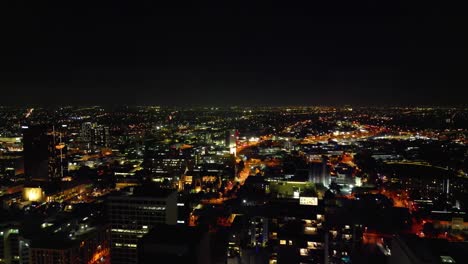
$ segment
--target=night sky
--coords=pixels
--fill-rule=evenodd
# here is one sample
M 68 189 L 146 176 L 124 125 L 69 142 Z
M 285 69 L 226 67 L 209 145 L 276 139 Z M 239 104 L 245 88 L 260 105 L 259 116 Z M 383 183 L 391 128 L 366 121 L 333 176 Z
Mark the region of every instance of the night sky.
M 104 104 L 217 105 L 337 105 L 345 104 L 366 105 L 408 105 L 431 104 L 446 105 L 467 104 L 468 58 L 467 18 L 463 8 L 447 1 L 315 1 L 300 1 L 308 4 L 295 5 L 290 1 L 195 1 L 191 4 L 187 1 L 118 1 L 35 1 L 5 0 L 0 6 L 1 33 L 0 70 L 1 104 Z

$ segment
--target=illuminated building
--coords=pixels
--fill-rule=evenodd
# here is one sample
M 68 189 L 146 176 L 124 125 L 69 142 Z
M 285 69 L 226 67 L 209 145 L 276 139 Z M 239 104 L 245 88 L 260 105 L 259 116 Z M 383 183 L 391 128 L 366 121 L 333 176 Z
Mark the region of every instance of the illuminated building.
M 138 240 L 150 230 L 155 224 L 166 224 L 173 225 L 177 224 L 177 192 L 173 190 L 152 188 L 147 186 L 143 187 L 129 187 L 130 192 L 115 196 L 109 197 L 108 204 L 108 213 L 111 232 L 111 256 L 113 264 L 128 264 L 137 263 L 137 248 Z
M 64 240 L 44 239 L 33 241 L 30 247 L 30 264 L 60 264 L 64 263 L 71 264 L 110 264 L 109 232 L 108 230 L 102 227 L 94 227 L 76 234 L 71 240 Z
M 275 245 L 278 263 L 322 263 L 326 247 L 324 237 L 325 210 L 322 203 L 306 202 L 301 203 L 296 199 L 283 199 L 271 204 L 267 210 L 267 214 L 270 219 L 268 232 L 271 243 Z
M 248 240 L 249 246 L 254 247 L 258 246 L 259 247 L 265 247 L 267 243 L 268 239 L 268 219 L 264 217 L 256 216 L 249 219 L 248 232 Z
M 109 127 L 100 125 L 99 125 L 94 128 L 94 132 L 93 136 L 94 136 L 93 140 L 95 145 L 102 147 L 109 147 L 110 137 Z
M 19 244 L 19 252 L 20 264 L 29 264 L 30 262 L 30 250 L 31 240 L 23 237 L 20 237 Z
M 66 127 L 64 126 L 56 128 L 54 125 L 51 130 L 44 126 L 23 126 L 24 162 L 25 175 L 29 179 L 45 181 L 63 178 L 68 169 L 67 150 L 64 137 L 65 137 Z
M 333 180 L 338 184 L 342 185 L 347 184 L 354 184 L 355 180 L 353 176 L 354 172 L 354 168 L 351 166 L 347 164 L 343 163 L 340 163 L 336 165 L 334 169 L 336 176 Z
M 89 122 L 86 122 L 82 124 L 80 134 L 80 140 L 87 143 L 91 142 L 93 137 L 93 123 Z
M 81 142 L 87 144 L 90 149 L 91 145 L 99 147 L 108 147 L 109 145 L 110 138 L 109 127 L 90 122 L 86 122 L 82 124 L 80 134 L 80 138 Z
M 46 197 L 45 193 L 41 187 L 24 187 L 23 192 L 23 200 L 27 201 L 36 202 L 40 202 L 45 201 Z
M 15 180 L 16 172 L 20 166 L 20 161 L 21 157 L 17 155 L 0 155 L 0 179 L 6 179 Z
M 324 185 L 324 186 L 328 186 L 331 182 L 330 168 L 327 164 L 327 160 L 326 158 L 322 158 L 322 162 L 319 163 L 317 162 L 310 163 L 308 171 L 309 175 L 309 181 L 313 182 L 314 183 L 320 183 Z
M 24 186 L 22 194 L 23 200 L 33 202 L 62 202 L 71 199 L 84 192 L 89 185 L 75 181 L 62 181 L 55 184 L 42 183 L 34 182 L 28 183 Z
M 15 152 L 20 152 L 23 150 L 21 141 L 21 137 L 0 137 L 0 147 L 8 152 L 14 153 Z
M 271 194 L 272 192 L 273 197 L 284 198 L 291 198 L 298 199 L 304 196 L 310 196 L 311 193 L 314 194 L 316 193 L 315 184 L 310 182 L 304 181 L 286 181 L 282 181 L 270 182 L 269 185 L 269 190 Z
M 226 132 L 226 138 L 225 145 L 229 150 L 230 154 L 232 154 L 236 155 L 237 140 L 238 136 L 238 131 L 235 129 L 231 129 Z
M 162 158 L 158 157 L 156 158 L 146 159 L 144 167 L 150 172 L 149 179 L 154 182 L 162 182 L 165 180 L 171 182 L 175 180 L 183 175 L 187 168 L 187 159 L 184 157 L 175 157 L 171 158 L 167 157 Z
M 5 226 L 0 226 L 0 263 L 5 264 L 20 264 L 19 238 L 19 230 L 16 225 L 11 225 L 9 224 Z

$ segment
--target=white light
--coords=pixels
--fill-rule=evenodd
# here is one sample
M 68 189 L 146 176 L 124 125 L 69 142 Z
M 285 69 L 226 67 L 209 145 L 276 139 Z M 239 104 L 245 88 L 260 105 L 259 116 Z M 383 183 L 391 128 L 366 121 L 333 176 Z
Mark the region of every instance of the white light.
M 298 191 L 294 191 L 293 194 L 293 198 L 298 199 L 299 199 L 300 196 L 300 192 Z

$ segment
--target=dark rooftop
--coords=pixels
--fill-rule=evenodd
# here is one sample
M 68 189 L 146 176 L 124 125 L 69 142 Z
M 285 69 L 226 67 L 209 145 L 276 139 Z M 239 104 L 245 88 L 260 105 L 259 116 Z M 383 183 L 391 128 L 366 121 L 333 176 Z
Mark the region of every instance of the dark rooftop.
M 162 225 L 157 225 L 147 234 L 141 239 L 141 243 L 146 244 L 156 244 L 187 245 L 189 246 L 198 244 L 203 237 L 203 235 L 208 232 L 199 227 L 192 227 L 176 225 L 170 225 L 160 224 Z
M 175 192 L 175 190 L 173 189 L 162 188 L 158 186 L 152 185 L 147 185 L 143 186 L 137 186 L 127 187 L 123 189 L 121 191 L 111 195 L 111 197 L 127 196 L 136 197 L 144 197 L 161 198 L 165 198 Z
M 442 263 L 442 257 L 450 257 L 457 263 L 466 263 L 466 253 L 468 250 L 468 243 L 460 243 L 450 242 L 446 240 L 440 239 L 432 239 L 420 238 L 416 236 L 412 235 L 398 237 L 399 241 L 403 242 L 414 255 L 423 263 Z

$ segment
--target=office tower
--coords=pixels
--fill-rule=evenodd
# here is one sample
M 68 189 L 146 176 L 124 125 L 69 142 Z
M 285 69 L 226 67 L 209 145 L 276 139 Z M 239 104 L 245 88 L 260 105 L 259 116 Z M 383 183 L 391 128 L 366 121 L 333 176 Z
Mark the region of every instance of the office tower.
M 309 176 L 309 181 L 315 183 L 320 183 L 324 185 L 324 186 L 328 186 L 330 184 L 331 180 L 330 173 L 330 169 L 328 165 L 328 160 L 324 157 L 322 157 L 322 161 L 320 162 L 313 162 L 309 164 L 308 172 Z
M 31 240 L 23 237 L 20 237 L 19 242 L 19 264 L 29 264 L 30 262 L 30 250 Z
M 104 147 L 108 147 L 109 145 L 109 136 L 110 138 L 109 131 L 109 127 L 98 125 L 99 126 L 95 126 L 93 136 L 93 141 L 96 146 Z
M 326 251 L 326 244 L 324 238 L 325 213 L 323 204 L 308 203 L 303 201 L 296 204 L 285 200 L 273 207 L 271 212 L 274 217 L 271 221 L 271 226 L 269 229 L 272 239 L 271 243 L 277 245 L 277 263 L 323 263 L 324 255 Z
M 86 122 L 82 124 L 80 134 L 80 140 L 83 142 L 91 142 L 93 137 L 93 123 L 89 122 Z
M 246 232 L 245 241 L 249 247 L 265 247 L 268 241 L 269 236 L 268 235 L 268 218 L 261 216 L 246 217 L 248 221 L 246 221 L 244 228 L 244 232 Z
M 236 155 L 237 139 L 238 135 L 238 131 L 235 129 L 231 129 L 229 130 L 228 130 L 226 135 L 225 146 L 230 149 L 229 150 L 230 153 Z
M 91 146 L 91 145 L 99 147 L 108 147 L 110 138 L 109 127 L 90 122 L 86 122 L 82 124 L 82 125 L 80 133 L 80 139 L 82 143 L 88 144 L 88 148 L 92 147 Z
M 16 224 L 12 225 L 9 224 L 5 225 L 0 225 L 0 263 L 5 264 L 20 264 L 19 239 L 19 231 Z
M 23 126 L 24 166 L 26 178 L 28 179 L 45 181 L 59 179 L 63 178 L 68 169 L 68 165 L 66 155 L 67 151 L 65 143 L 66 126 L 56 127 L 49 128 L 45 126 Z
M 137 250 L 138 240 L 154 226 L 158 224 L 164 224 L 175 225 L 177 222 L 177 193 L 175 190 L 163 189 L 157 189 L 147 186 L 131 188 L 129 192 L 109 197 L 108 202 L 108 214 L 111 231 L 111 260 L 112 264 L 130 264 L 137 263 Z

